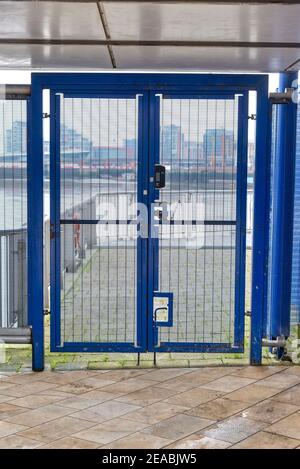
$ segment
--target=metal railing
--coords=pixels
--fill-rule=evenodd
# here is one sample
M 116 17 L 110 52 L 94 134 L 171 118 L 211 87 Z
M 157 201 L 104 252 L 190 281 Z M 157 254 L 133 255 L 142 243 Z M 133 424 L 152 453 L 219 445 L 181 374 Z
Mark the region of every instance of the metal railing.
M 0 233 L 0 328 L 23 327 L 27 325 L 27 235 L 27 228 L 23 228 L 15 230 L 1 230 Z
M 27 261 L 28 257 L 27 234 L 27 159 L 28 155 L 27 120 L 28 102 L 31 90 L 28 85 L 2 85 L 0 91 L 0 341 L 7 343 L 30 343 L 31 332 L 28 326 L 28 317 L 27 292 L 28 282 Z

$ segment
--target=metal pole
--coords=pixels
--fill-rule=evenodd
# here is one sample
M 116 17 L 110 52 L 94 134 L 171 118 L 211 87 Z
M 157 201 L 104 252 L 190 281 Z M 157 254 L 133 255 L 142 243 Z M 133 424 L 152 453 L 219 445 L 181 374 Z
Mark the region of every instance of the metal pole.
M 297 103 L 293 101 L 288 104 L 279 104 L 278 115 L 277 142 L 273 166 L 273 218 L 271 234 L 272 238 L 271 263 L 270 310 L 269 335 L 271 339 L 281 336 L 287 338 L 290 334 L 291 279 L 292 267 L 293 214 L 294 204 L 295 155 L 296 143 L 296 129 Z M 294 87 L 297 82 L 298 72 L 280 74 L 279 92 L 283 92 L 287 88 Z M 278 348 L 279 358 L 283 353 L 283 348 Z
M 256 145 L 255 164 L 254 199 L 253 230 L 252 269 L 251 322 L 250 365 L 260 365 L 262 358 L 262 348 L 263 328 L 265 309 L 265 303 L 267 276 L 267 270 L 269 226 L 269 218 L 270 208 L 269 199 L 270 167 L 270 146 L 271 124 L 271 106 L 268 99 L 268 81 L 264 79 L 257 93 Z
M 44 367 L 44 328 L 43 283 L 43 148 L 42 99 L 42 90 L 40 85 L 35 85 L 33 75 L 32 96 L 30 102 L 28 102 L 28 197 L 28 305 L 29 323 L 32 327 L 32 367 L 34 371 L 43 371 Z

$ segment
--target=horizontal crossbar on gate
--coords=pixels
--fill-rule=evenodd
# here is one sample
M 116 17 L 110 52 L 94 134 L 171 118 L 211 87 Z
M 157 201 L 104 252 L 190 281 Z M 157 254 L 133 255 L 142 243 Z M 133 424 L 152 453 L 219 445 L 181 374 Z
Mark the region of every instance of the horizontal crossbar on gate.
M 81 220 L 73 219 L 75 220 L 63 219 L 59 221 L 62 224 L 76 224 L 80 224 L 95 225 L 99 224 L 106 225 L 128 225 L 132 224 L 135 225 L 139 223 L 137 220 L 86 220 L 88 219 Z
M 200 353 L 231 353 L 233 349 L 235 353 L 244 353 L 244 347 L 239 345 L 235 346 L 231 344 L 225 343 L 199 343 L 187 342 L 183 343 L 177 342 L 160 342 L 158 347 L 160 352 L 172 352 L 174 353 L 183 351 L 187 353 L 197 352 Z
M 236 226 L 236 220 L 157 220 L 157 224 L 162 225 L 203 225 L 208 226 L 206 225 L 229 226 Z M 97 224 L 108 225 L 128 225 L 132 224 L 135 225 L 141 222 L 137 220 L 79 220 L 75 219 L 75 220 L 64 219 L 59 222 L 62 224 L 70 224 L 68 225 L 77 224 L 84 224 L 93 225 Z

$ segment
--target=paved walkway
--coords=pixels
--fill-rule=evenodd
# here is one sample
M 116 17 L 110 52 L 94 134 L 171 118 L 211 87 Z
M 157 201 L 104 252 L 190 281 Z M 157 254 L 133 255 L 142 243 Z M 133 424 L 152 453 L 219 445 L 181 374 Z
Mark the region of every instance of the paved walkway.
M 222 367 L 190 369 L 150 369 L 53 372 L 13 374 L 0 373 L 0 448 L 191 448 L 300 448 L 300 367 L 275 366 L 271 367 Z
M 226 248 L 187 249 L 185 239 L 171 249 L 167 246 L 160 250 L 159 292 L 173 292 L 173 324 L 171 328 L 160 328 L 160 342 L 172 342 L 231 343 L 234 339 L 234 275 L 235 253 L 234 249 Z M 63 289 L 61 293 L 61 342 L 135 342 L 137 322 L 136 315 L 136 250 L 123 247 L 125 241 L 120 240 L 119 246 L 88 250 L 83 263 L 75 273 L 64 273 Z M 233 247 L 235 231 L 231 232 Z M 249 297 L 249 285 L 247 285 L 247 294 Z

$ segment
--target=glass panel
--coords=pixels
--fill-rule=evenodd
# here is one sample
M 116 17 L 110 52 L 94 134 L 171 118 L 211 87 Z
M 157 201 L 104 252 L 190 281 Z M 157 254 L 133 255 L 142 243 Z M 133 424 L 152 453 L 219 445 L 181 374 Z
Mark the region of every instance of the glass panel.
M 134 342 L 136 335 L 136 248 L 137 233 L 136 214 L 137 172 L 137 101 L 133 99 L 65 98 L 61 100 L 60 155 L 61 172 L 60 195 L 61 229 L 61 265 L 62 279 L 61 302 L 61 342 Z
M 160 202 L 164 207 L 164 201 L 170 208 L 168 212 L 169 220 L 159 227 L 159 280 L 158 290 L 162 292 L 174 292 L 173 328 L 159 328 L 159 341 L 166 342 L 232 343 L 234 331 L 235 253 L 236 244 L 236 190 L 237 130 L 238 98 L 232 99 L 161 99 L 160 144 L 160 161 L 166 168 L 166 187 L 160 191 Z
M 0 99 L 0 106 L 0 327 L 18 327 L 27 325 L 27 102 L 19 100 L 6 100 Z

